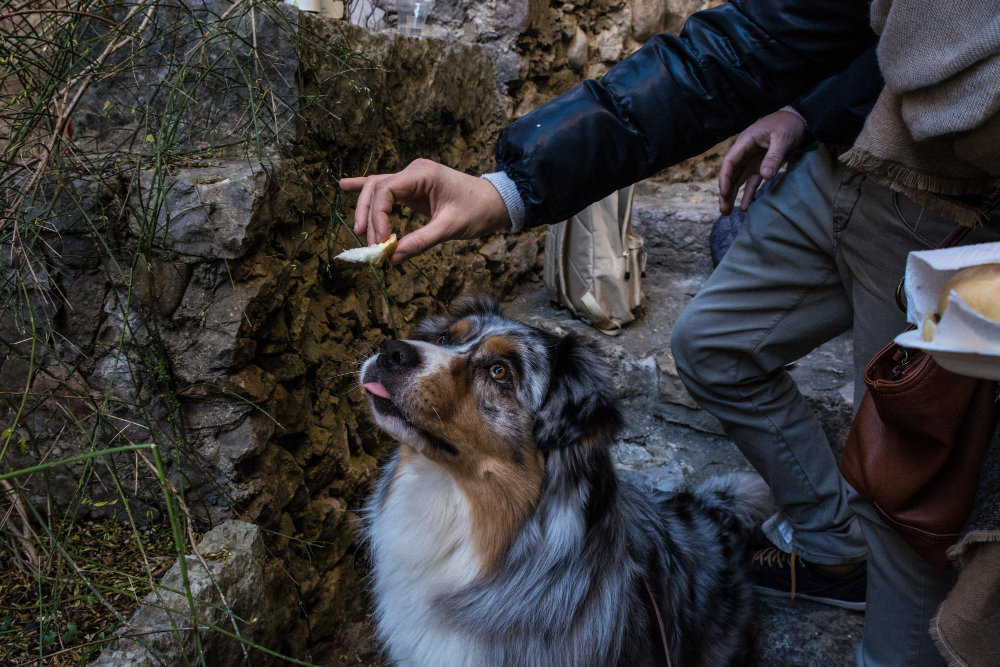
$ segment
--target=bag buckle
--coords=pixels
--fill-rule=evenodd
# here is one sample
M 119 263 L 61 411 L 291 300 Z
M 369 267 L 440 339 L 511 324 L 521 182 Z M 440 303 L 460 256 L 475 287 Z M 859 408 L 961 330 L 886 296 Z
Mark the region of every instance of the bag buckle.
M 893 356 L 893 358 L 897 363 L 892 372 L 890 377 L 890 381 L 896 381 L 901 378 L 910 362 L 909 358 L 909 354 L 905 348 L 900 347 Z

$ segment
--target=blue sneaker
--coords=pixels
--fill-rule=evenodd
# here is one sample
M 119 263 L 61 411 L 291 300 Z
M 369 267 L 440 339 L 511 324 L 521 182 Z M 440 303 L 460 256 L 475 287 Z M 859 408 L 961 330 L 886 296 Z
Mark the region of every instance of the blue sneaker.
M 774 547 L 769 547 L 757 551 L 753 554 L 751 565 L 756 591 L 763 595 L 806 599 L 841 608 L 857 611 L 864 611 L 866 607 L 867 565 L 862 563 L 848 574 L 840 575 L 831 574 L 793 554 L 789 554 Z

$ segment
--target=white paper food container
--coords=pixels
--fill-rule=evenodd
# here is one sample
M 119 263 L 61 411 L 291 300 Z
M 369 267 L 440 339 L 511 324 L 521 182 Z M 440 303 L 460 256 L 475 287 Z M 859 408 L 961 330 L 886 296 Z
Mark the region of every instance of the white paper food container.
M 922 340 L 921 331 L 926 314 L 935 312 L 939 293 L 944 284 L 956 273 L 968 267 L 992 263 L 1000 263 L 1000 243 L 987 243 L 945 249 L 913 252 L 908 257 L 905 275 L 905 288 L 908 308 L 907 320 L 919 328 L 896 336 L 895 343 L 908 348 L 926 350 L 939 365 L 956 373 L 993 380 L 1000 380 L 1000 324 L 983 316 L 969 307 L 952 291 L 944 316 L 936 327 L 933 342 Z M 1000 301 L 1000 288 L 996 297 Z

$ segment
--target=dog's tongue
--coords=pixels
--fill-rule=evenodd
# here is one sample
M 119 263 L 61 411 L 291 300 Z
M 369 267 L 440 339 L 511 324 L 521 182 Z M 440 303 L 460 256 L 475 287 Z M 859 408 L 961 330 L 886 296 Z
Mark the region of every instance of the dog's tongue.
M 389 399 L 390 397 L 387 391 L 381 383 L 377 382 L 369 382 L 362 385 L 363 388 L 370 393 L 385 399 Z

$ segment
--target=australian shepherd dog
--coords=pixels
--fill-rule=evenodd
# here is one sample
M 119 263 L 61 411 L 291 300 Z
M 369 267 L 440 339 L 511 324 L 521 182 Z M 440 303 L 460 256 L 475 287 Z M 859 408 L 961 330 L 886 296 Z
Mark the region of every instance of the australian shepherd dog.
M 377 630 L 391 661 L 406 667 L 595 666 L 662 667 L 666 643 L 674 667 L 742 665 L 748 651 L 753 603 L 747 569 L 749 532 L 769 511 L 771 495 L 757 475 L 737 474 L 711 480 L 692 492 L 665 493 L 632 485 L 617 476 L 609 451 L 622 420 L 608 372 L 595 352 L 576 336 L 560 337 L 505 318 L 494 300 L 478 298 L 461 300 L 451 316 L 435 316 L 420 324 L 413 339 L 387 342 L 362 366 L 361 379 L 378 425 L 400 442 L 365 510 L 365 532 L 370 545 Z M 660 613 L 666 642 L 650 608 Z

